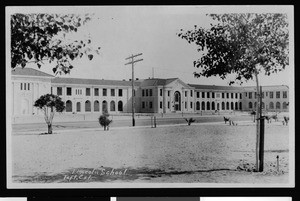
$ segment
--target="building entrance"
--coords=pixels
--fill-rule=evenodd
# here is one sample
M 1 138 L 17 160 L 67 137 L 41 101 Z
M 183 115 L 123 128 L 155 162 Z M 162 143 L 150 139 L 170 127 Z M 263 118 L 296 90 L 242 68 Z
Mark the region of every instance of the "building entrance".
M 180 92 L 176 91 L 174 94 L 174 107 L 175 111 L 181 111 L 181 97 Z

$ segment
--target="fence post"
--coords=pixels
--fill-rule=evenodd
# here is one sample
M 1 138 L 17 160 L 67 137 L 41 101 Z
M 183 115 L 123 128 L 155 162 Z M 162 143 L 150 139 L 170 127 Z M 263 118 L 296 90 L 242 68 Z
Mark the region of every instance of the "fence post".
M 149 117 L 151 118 L 151 128 L 153 128 L 153 116 Z
M 154 126 L 156 129 L 156 116 L 154 116 Z

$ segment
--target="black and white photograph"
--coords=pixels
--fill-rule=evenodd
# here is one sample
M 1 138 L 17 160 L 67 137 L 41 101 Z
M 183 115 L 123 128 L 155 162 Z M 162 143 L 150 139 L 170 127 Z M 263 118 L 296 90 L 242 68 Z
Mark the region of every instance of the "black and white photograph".
M 183 6 L 7 6 L 5 10 L 6 34 L 6 101 L 7 189 L 51 188 L 133 188 L 266 187 L 295 187 L 294 56 L 294 7 L 288 5 L 216 6 Z

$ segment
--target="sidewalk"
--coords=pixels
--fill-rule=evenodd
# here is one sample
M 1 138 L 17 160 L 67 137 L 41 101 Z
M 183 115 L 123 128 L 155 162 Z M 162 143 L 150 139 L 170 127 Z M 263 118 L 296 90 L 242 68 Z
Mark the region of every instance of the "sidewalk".
M 204 117 L 233 116 L 248 116 L 249 114 L 248 112 L 234 111 L 230 112 L 226 112 L 220 111 L 220 113 L 216 113 L 213 111 L 203 111 L 205 112 L 193 113 L 136 113 L 135 116 L 136 119 L 149 119 L 154 116 L 158 117 L 159 118 L 177 118 L 181 117 L 185 118 L 192 117 Z M 54 117 L 53 123 L 60 122 L 69 122 L 90 121 L 97 121 L 101 113 L 87 113 L 65 114 L 61 114 L 57 113 Z M 44 116 L 41 114 L 37 115 L 21 116 L 12 117 L 12 124 L 25 124 L 40 123 L 44 123 Z M 110 114 L 111 119 L 116 120 L 127 120 L 132 118 L 132 117 L 131 113 L 122 113 L 118 114 Z
M 64 133 L 76 132 L 93 131 L 103 131 L 103 128 L 101 127 L 97 127 L 99 128 L 94 128 L 70 129 L 66 129 L 62 130 L 56 129 L 53 131 L 53 134 Z M 115 127 L 110 127 L 109 130 L 119 130 L 130 129 L 134 129 L 151 128 L 151 125 L 146 125 L 148 126 L 139 126 L 131 127 L 133 126 Z M 45 132 L 37 131 L 23 131 L 19 132 L 14 132 L 11 134 L 15 135 L 38 134 L 44 133 Z M 225 125 L 223 121 L 221 122 L 210 122 L 194 123 L 190 126 L 197 125 L 217 125 L 217 124 L 221 125 Z M 181 124 L 171 124 L 157 125 L 157 128 L 169 127 L 178 126 L 188 126 L 187 123 Z M 238 124 L 237 126 L 242 125 L 254 125 L 256 124 L 252 121 L 236 121 L 234 122 Z M 229 123 L 226 124 L 229 125 Z

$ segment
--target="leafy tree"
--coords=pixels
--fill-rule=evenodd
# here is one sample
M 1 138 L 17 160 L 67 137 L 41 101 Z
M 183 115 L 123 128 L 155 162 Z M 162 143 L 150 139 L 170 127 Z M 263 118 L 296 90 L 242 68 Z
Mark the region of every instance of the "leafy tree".
M 42 95 L 40 98 L 35 101 L 34 106 L 42 110 L 43 111 L 45 120 L 48 126 L 48 134 L 52 134 L 52 123 L 54 116 L 55 112 L 59 112 L 60 113 L 64 111 L 65 107 L 64 103 L 59 96 L 51 94 L 45 94 L 47 95 Z
M 109 116 L 108 112 L 106 111 L 104 111 L 102 115 L 98 118 L 99 123 L 103 128 L 104 126 L 104 130 L 109 130 L 109 126 L 112 122 L 113 121 L 108 118 Z
M 11 16 L 11 66 L 13 69 L 18 66 L 25 67 L 27 63 L 36 63 L 39 69 L 44 61 L 55 62 L 55 66 L 53 69 L 54 74 L 61 73 L 69 73 L 73 67 L 71 63 L 75 58 L 80 58 L 85 55 L 91 60 L 93 59 L 93 52 L 99 53 L 100 47 L 96 50 L 91 49 L 91 39 L 83 40 L 76 40 L 72 42 L 66 42 L 66 34 L 68 33 L 77 32 L 78 28 L 85 24 L 92 19 L 89 14 L 84 15 L 84 16 L 72 14 L 65 15 L 57 14 L 26 14 L 16 13 Z
M 195 25 L 194 30 L 189 30 L 185 32 L 182 29 L 178 36 L 186 40 L 190 43 L 195 43 L 197 46 L 197 51 L 202 53 L 200 58 L 194 62 L 194 66 L 202 70 L 193 74 L 197 77 L 203 76 L 207 77 L 214 76 L 220 76 L 223 80 L 230 74 L 235 74 L 235 80 L 230 82 L 231 85 L 237 81 L 241 84 L 245 81 L 255 79 L 258 94 L 257 98 L 257 112 L 260 106 L 259 95 L 260 97 L 258 74 L 263 73 L 268 76 L 274 73 L 284 70 L 288 64 L 289 56 L 289 51 L 288 47 L 289 43 L 289 35 L 287 18 L 287 14 L 271 13 L 256 14 L 252 13 L 244 13 L 240 14 L 211 14 L 209 15 L 215 23 L 210 25 L 210 28 L 206 29 Z M 259 137 L 259 121 L 257 121 L 257 134 Z M 256 159 L 258 165 L 258 148 L 259 144 L 257 142 L 257 154 Z M 257 118 L 259 120 L 260 114 L 256 112 Z

